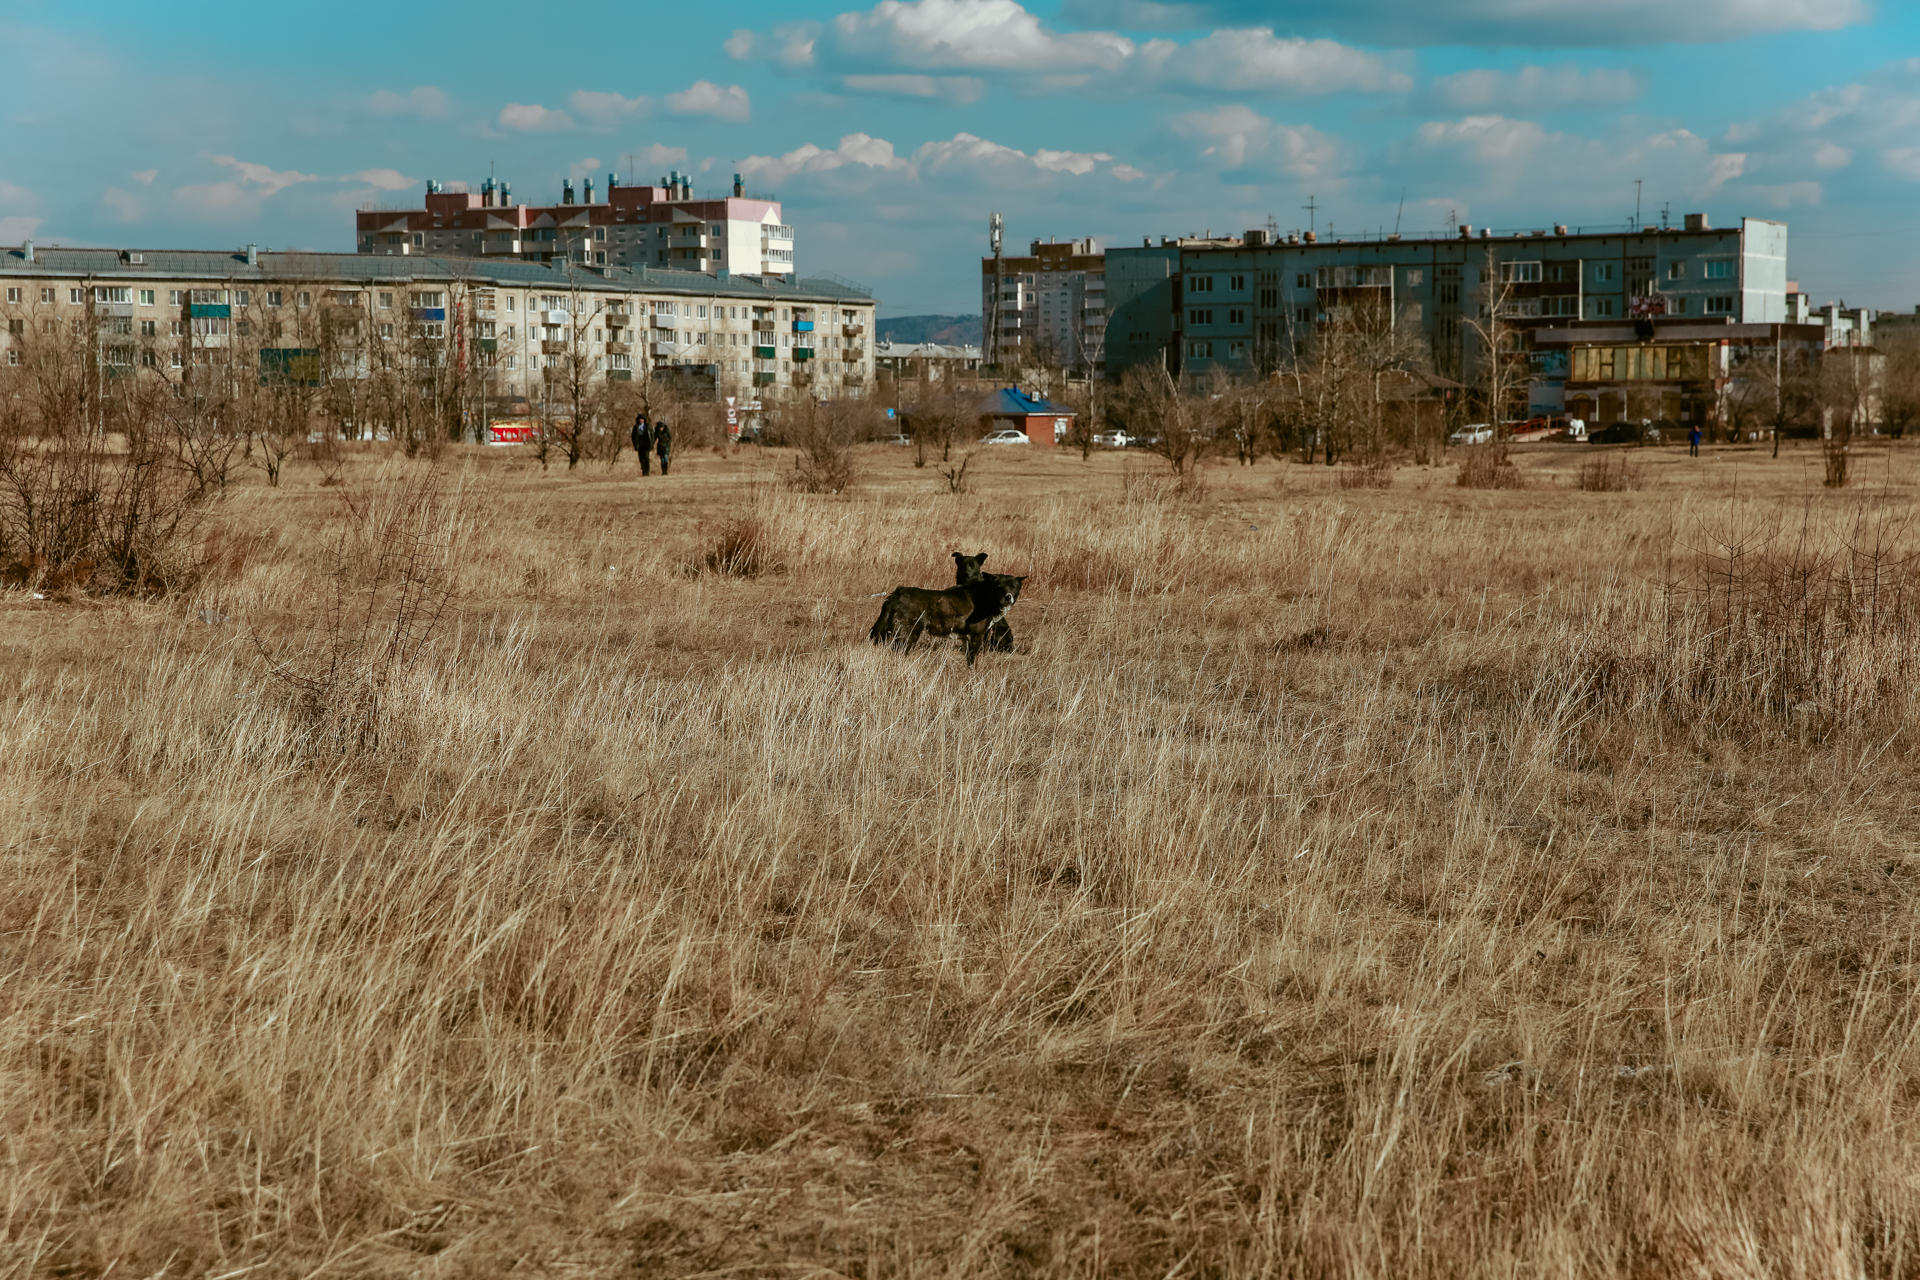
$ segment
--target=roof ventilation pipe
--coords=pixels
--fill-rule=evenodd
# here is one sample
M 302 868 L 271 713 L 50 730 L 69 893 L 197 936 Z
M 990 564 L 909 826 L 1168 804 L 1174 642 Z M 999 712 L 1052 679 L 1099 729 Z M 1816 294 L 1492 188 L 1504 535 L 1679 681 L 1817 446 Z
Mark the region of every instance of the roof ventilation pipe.
M 33 240 L 29 238 L 22 241 L 22 255 L 25 262 L 32 263 L 35 261 L 35 245 Z
M 562 205 L 571 205 L 575 204 L 575 194 L 572 181 L 570 178 L 563 181 Z
M 1471 238 L 1473 230 L 1472 224 L 1460 223 L 1458 230 L 1459 237 L 1464 240 Z
M 1553 228 L 1553 233 L 1557 236 L 1565 236 L 1569 233 L 1567 224 L 1555 224 Z
M 594 185 L 591 177 L 584 179 L 583 186 L 583 193 L 582 204 L 591 205 L 594 201 Z
M 256 244 L 250 243 L 246 246 L 245 259 L 248 266 L 258 266 L 258 253 Z
M 733 183 L 732 194 L 736 197 L 744 197 L 744 184 L 743 175 L 739 173 L 733 174 Z

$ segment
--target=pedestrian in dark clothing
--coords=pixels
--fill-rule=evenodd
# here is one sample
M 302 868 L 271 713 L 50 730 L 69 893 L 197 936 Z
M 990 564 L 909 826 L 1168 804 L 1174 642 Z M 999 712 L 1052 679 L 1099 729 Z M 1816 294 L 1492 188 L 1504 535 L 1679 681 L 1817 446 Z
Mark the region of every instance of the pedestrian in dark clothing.
M 654 439 L 663 477 L 669 473 L 672 441 L 672 433 L 668 423 L 662 420 L 654 429 Z
M 1690 449 L 1690 456 L 1699 456 L 1702 433 L 1696 425 L 1691 429 L 1689 437 Z
M 644 414 L 637 414 L 631 432 L 631 442 L 637 453 L 643 476 L 650 475 L 651 451 L 653 440 Z

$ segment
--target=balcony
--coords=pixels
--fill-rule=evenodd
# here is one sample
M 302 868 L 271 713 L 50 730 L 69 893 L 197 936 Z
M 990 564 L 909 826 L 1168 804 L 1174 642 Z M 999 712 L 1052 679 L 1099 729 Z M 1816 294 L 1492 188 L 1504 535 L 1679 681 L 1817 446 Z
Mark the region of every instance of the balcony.
M 861 324 L 843 324 L 842 329 L 843 336 L 850 338 L 862 338 L 866 332 L 865 326 Z
M 709 235 L 702 233 L 676 233 L 669 238 L 669 246 L 676 249 L 705 249 L 709 247 L 710 241 Z
M 755 387 L 776 385 L 777 374 L 773 372 L 756 371 L 753 375 L 752 383 Z
M 792 323 L 792 331 L 796 333 L 810 333 L 814 331 L 814 322 L 810 320 L 795 319 Z
M 775 321 L 755 319 L 751 326 L 753 331 L 757 333 L 775 333 L 777 328 Z
M 799 362 L 811 360 L 815 355 L 813 348 L 803 347 L 794 347 L 791 352 L 792 360 Z
M 571 344 L 563 340 L 542 340 L 541 345 L 542 354 L 553 355 L 562 355 L 568 353 Z
M 608 312 L 603 317 L 603 322 L 609 328 L 621 328 L 627 326 L 629 322 L 629 318 L 626 314 L 618 312 Z
M 486 239 L 481 242 L 481 251 L 483 256 L 492 255 L 516 255 L 522 252 L 522 241 L 518 239 Z
M 494 338 L 479 338 L 475 340 L 476 350 L 484 354 L 496 354 L 498 349 L 498 340 Z
M 189 315 L 193 318 L 230 318 L 231 309 L 228 304 L 215 304 L 193 303 L 189 305 Z
M 653 344 L 652 353 L 656 359 L 678 355 L 682 349 L 682 344 L 671 341 L 658 341 Z
M 631 354 L 631 344 L 610 340 L 605 345 L 605 349 L 608 354 L 626 355 Z
M 664 315 L 656 315 L 651 318 L 651 324 L 652 328 L 671 330 L 675 328 L 677 323 L 675 317 Z
M 777 355 L 777 348 L 771 345 L 756 345 L 753 350 L 756 358 L 767 359 L 775 359 Z

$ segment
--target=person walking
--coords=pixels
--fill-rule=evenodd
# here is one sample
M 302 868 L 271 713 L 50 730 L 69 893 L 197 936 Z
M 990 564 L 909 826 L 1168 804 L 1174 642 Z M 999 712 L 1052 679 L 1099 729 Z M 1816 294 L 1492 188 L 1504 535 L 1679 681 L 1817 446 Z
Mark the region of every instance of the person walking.
M 1700 452 L 1700 445 L 1703 434 L 1697 425 L 1691 428 L 1689 436 L 1690 456 L 1698 457 Z
M 644 413 L 636 415 L 631 432 L 631 443 L 637 454 L 643 477 L 650 475 L 651 452 L 653 441 Z
M 672 434 L 669 424 L 663 421 L 656 425 L 653 436 L 663 477 L 669 474 Z

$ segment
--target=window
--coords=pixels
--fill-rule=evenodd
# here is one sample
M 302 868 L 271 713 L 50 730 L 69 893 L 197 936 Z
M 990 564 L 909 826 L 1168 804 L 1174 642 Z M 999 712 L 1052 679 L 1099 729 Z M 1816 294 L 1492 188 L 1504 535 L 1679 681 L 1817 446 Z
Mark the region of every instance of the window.
M 1611 298 L 1596 298 L 1590 300 L 1591 315 L 1595 318 L 1609 318 L 1615 315 L 1615 300 Z
M 10 318 L 8 322 L 8 331 L 12 336 L 21 337 L 25 335 L 25 320 L 18 318 Z
M 1421 287 L 1424 283 L 1424 270 L 1419 268 L 1413 268 L 1406 271 L 1406 282 L 1409 287 Z
M 157 336 L 157 323 L 153 320 L 142 320 L 140 323 L 140 332 L 143 337 L 153 337 Z
M 429 309 L 445 308 L 445 293 L 437 291 L 421 291 L 412 293 L 410 300 L 413 307 Z
M 1542 278 L 1542 263 L 1535 262 L 1511 262 L 1502 264 L 1502 281 L 1506 283 L 1539 283 Z
M 1246 310 L 1234 308 L 1228 310 L 1228 323 L 1232 325 L 1244 325 L 1246 322 Z
M 602 226 L 594 228 L 594 240 L 600 242 L 606 241 L 606 228 Z
M 1706 315 L 1732 315 L 1735 309 L 1733 296 L 1729 295 L 1710 296 L 1706 299 L 1704 311 Z
M 1615 278 L 1615 265 L 1611 263 L 1598 263 L 1594 265 L 1593 277 L 1596 282 L 1603 283 L 1611 283 Z
M 1734 270 L 1734 264 L 1732 260 L 1716 260 L 1705 263 L 1705 278 L 1711 280 L 1724 280 L 1733 278 Z
M 75 287 L 69 289 L 69 299 L 70 303 L 78 304 L 83 301 L 83 289 Z
M 184 336 L 185 328 L 184 323 L 178 319 L 170 322 L 169 336 L 176 337 Z
M 234 331 L 236 335 L 244 337 L 250 335 L 251 331 L 250 323 L 244 319 L 234 321 Z
M 1682 261 L 1676 261 L 1669 264 L 1666 274 L 1667 280 L 1678 280 L 1686 277 L 1686 264 Z
M 1190 278 L 1188 284 L 1189 293 L 1210 293 L 1213 289 L 1213 277 L 1203 275 Z
M 1313 322 L 1313 312 L 1311 307 L 1301 307 L 1296 309 L 1294 316 L 1295 322 L 1303 324 L 1308 324 Z
M 1578 318 L 1578 297 L 1573 295 L 1547 297 L 1540 299 L 1540 315 L 1544 317 Z
M 1214 314 L 1212 308 L 1193 308 L 1188 311 L 1188 325 L 1211 325 L 1214 321 Z
M 249 290 L 238 290 L 235 294 L 235 299 L 237 306 L 246 307 L 250 305 L 251 295 Z
M 378 337 L 383 340 L 392 340 L 394 333 L 394 327 L 392 323 L 382 323 L 377 326 Z
M 1312 278 L 1310 274 L 1305 272 L 1296 273 L 1296 288 L 1301 289 L 1307 289 L 1312 287 Z
M 227 300 L 224 290 L 192 290 L 190 294 L 190 303 L 200 305 L 216 305 L 225 304 Z
M 40 302 L 44 304 L 52 304 L 55 300 L 55 290 L 50 287 L 45 287 L 40 290 Z M 173 296 L 177 303 L 178 296 L 177 291 Z
M 177 370 L 183 368 L 183 362 L 181 354 L 177 351 L 170 354 L 169 361 L 169 368 Z
M 506 296 L 506 309 L 509 313 L 516 311 L 517 305 L 517 299 L 512 295 Z
M 422 247 L 425 243 L 424 233 L 418 232 L 412 233 L 412 244 L 416 247 Z
M 141 289 L 139 296 L 140 304 L 144 306 L 151 306 L 155 305 L 156 294 L 154 289 Z
M 105 287 L 95 287 L 95 302 L 100 303 L 127 303 L 131 301 L 131 291 L 125 288 Z
M 1548 283 L 1567 283 L 1569 279 L 1569 267 L 1565 263 L 1546 264 L 1543 270 L 1543 280 Z
M 19 304 L 21 301 L 22 290 L 18 287 L 9 287 L 6 291 L 6 301 L 10 304 Z
M 300 308 L 305 308 L 311 306 L 311 294 L 307 291 L 300 291 L 296 293 L 296 306 Z
M 1233 291 L 1241 291 L 1245 289 L 1246 285 L 1246 277 L 1243 275 L 1233 275 L 1229 277 L 1229 289 Z
M 1668 308 L 1669 314 L 1678 315 L 1684 315 L 1688 313 L 1688 299 L 1684 297 L 1673 297 L 1668 299 Z
M 423 336 L 432 339 L 440 339 L 445 337 L 446 324 L 442 321 L 424 322 L 420 327 L 421 332 Z

